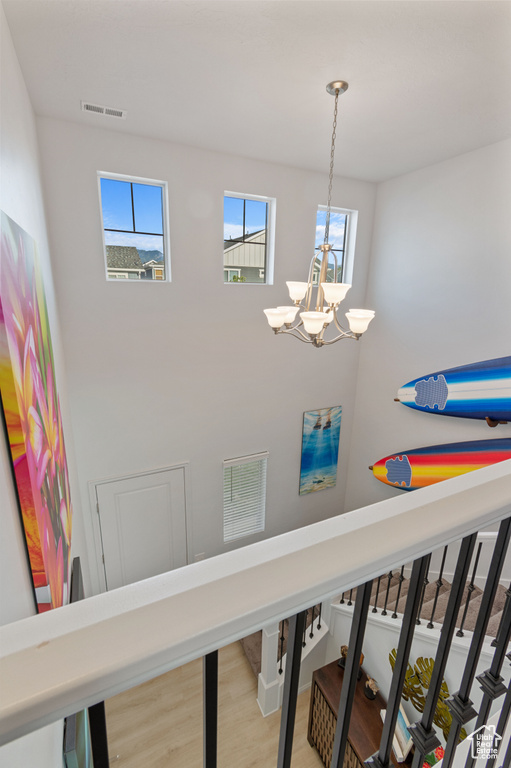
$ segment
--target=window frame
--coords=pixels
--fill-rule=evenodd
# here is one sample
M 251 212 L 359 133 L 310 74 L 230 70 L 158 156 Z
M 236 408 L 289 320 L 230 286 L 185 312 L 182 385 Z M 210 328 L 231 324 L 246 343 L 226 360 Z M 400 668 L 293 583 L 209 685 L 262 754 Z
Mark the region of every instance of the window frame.
M 331 206 L 331 213 L 338 213 L 346 216 L 345 230 L 344 235 L 342 268 L 340 282 L 348 283 L 352 283 L 355 249 L 358 220 L 358 211 L 353 209 Z M 316 219 L 315 232 L 317 225 L 317 215 L 319 211 L 327 211 L 327 205 L 318 205 L 316 209 Z M 314 252 L 319 256 L 320 252 L 316 246 L 316 236 L 314 239 Z M 332 249 L 337 254 L 340 249 Z
M 228 283 L 233 282 L 232 278 L 234 275 L 234 272 L 238 278 L 241 276 L 241 269 L 228 267 L 224 267 L 224 284 Z M 228 278 L 230 274 L 230 279 L 225 280 L 225 272 L 229 273 L 228 274 Z
M 137 184 L 159 187 L 162 191 L 162 210 L 163 248 L 165 277 L 162 279 L 144 279 L 140 278 L 137 282 L 144 283 L 171 283 L 170 227 L 169 218 L 168 191 L 168 184 L 166 181 L 102 171 L 97 171 L 97 179 L 99 202 L 101 229 L 103 248 L 105 275 L 107 282 L 117 282 L 118 278 L 109 277 L 105 236 L 105 231 L 110 231 L 104 226 L 101 190 L 101 178 Z M 147 234 L 134 232 L 130 234 Z M 110 230 L 123 232 L 125 230 Z
M 276 209 L 276 198 L 272 197 L 241 193 L 225 190 L 223 197 L 224 201 L 223 212 L 223 226 L 225 229 L 225 198 L 227 197 L 249 201 L 263 202 L 267 204 L 266 230 L 265 253 L 265 280 L 261 282 L 254 282 L 246 281 L 242 283 L 245 285 L 273 285 L 274 273 L 275 237 Z M 233 243 L 239 242 L 240 243 L 246 242 L 246 239 L 234 238 Z M 224 264 L 224 269 L 235 269 L 230 267 Z M 224 279 L 224 285 L 237 283 L 226 282 Z M 223 243 L 227 242 L 224 238 Z
M 227 544 L 265 532 L 268 460 L 269 452 L 265 451 L 254 454 L 223 460 L 223 513 L 222 517 L 223 529 L 223 543 Z M 226 502 L 226 470 L 231 470 L 231 483 L 232 481 L 232 469 L 249 464 L 259 464 L 258 471 L 260 475 L 255 495 L 248 500 L 247 509 L 241 508 L 241 517 L 236 521 L 232 508 L 228 509 Z M 247 525 L 247 521 L 252 523 L 252 527 Z M 250 508 L 254 509 L 251 517 Z

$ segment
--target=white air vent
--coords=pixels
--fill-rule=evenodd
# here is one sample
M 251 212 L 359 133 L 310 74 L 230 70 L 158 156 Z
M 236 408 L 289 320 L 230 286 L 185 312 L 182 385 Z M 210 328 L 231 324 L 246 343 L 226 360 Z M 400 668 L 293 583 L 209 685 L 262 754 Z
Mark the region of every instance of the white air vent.
M 122 119 L 126 119 L 127 115 L 127 111 L 113 108 L 81 101 L 81 110 L 85 112 L 90 112 L 103 115 Z

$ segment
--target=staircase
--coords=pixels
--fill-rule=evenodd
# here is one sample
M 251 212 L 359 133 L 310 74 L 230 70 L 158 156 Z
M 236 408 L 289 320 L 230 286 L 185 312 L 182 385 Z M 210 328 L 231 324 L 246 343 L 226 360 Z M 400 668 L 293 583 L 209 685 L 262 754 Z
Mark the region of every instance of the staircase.
M 263 636 L 263 631 L 260 630 L 240 640 L 241 645 L 253 672 L 257 678 L 261 672 L 261 664 Z M 314 638 L 321 629 L 321 605 L 317 605 L 307 610 L 306 626 L 302 643 L 304 649 L 311 645 Z M 288 620 L 285 619 L 279 623 L 279 638 L 277 663 L 281 675 L 283 670 L 282 664 L 287 650 L 288 628 Z
M 367 670 L 378 679 L 385 679 L 387 675 L 388 653 L 397 643 L 410 583 L 408 576 L 411 566 L 404 566 L 374 578 L 368 616 L 368 635 L 365 642 Z M 310 684 L 313 670 L 339 657 L 340 645 L 347 644 L 357 590 L 353 588 L 324 605 L 322 616 L 317 606 L 308 611 L 302 646 L 302 668 L 300 676 L 300 691 L 305 690 Z M 432 553 L 424 582 L 417 622 L 417 633 L 423 637 L 415 642 L 416 656 L 434 657 L 450 594 L 453 563 L 458 556 L 459 544 L 455 543 Z M 287 619 L 279 624 L 252 634 L 240 641 L 253 671 L 258 678 L 258 703 L 265 717 L 280 706 L 287 641 Z M 482 602 L 486 575 L 495 543 L 496 533 L 479 533 L 469 572 L 456 622 L 455 644 L 450 665 L 452 671 L 462 667 L 467 648 L 467 641 L 474 629 Z M 488 652 L 495 645 L 504 611 L 511 596 L 511 589 L 500 583 L 491 608 L 491 615 L 486 632 L 486 638 L 494 638 L 485 642 Z M 511 562 L 504 569 L 502 577 L 508 579 L 511 571 Z
M 357 592 L 356 588 L 335 599 L 330 611 L 325 611 L 330 629 L 320 611 L 321 605 L 309 609 L 302 645 L 303 667 L 299 690 L 305 690 L 309 685 L 313 670 L 339 656 L 340 645 L 347 643 L 347 633 Z M 383 628 L 379 622 L 386 621 L 386 629 L 394 630 L 396 644 L 409 587 L 409 579 L 400 572 L 390 572 L 374 580 L 369 611 L 370 624 L 380 636 Z M 265 675 L 261 676 L 261 664 L 264 653 L 263 648 L 265 631 L 260 630 L 240 640 L 247 659 L 255 676 L 259 678 L 259 703 L 264 716 L 274 711 L 276 702 L 281 700 L 281 690 L 276 698 L 271 696 L 268 710 L 264 704 L 261 694 L 261 683 L 263 688 L 273 679 L 281 689 L 287 648 L 288 622 L 284 620 L 278 624 L 277 654 L 273 656 L 273 675 L 266 670 Z M 424 585 L 419 625 L 426 630 L 437 630 L 430 633 L 430 650 L 427 655 L 433 655 L 448 602 L 451 584 L 446 579 L 439 579 Z M 457 619 L 457 638 L 463 638 L 474 630 L 484 591 L 471 580 L 466 584 Z M 499 583 L 486 633 L 495 645 L 505 606 L 510 597 L 511 591 Z M 340 611 L 349 615 L 349 621 L 344 630 L 335 626 L 335 615 Z M 376 670 L 371 669 L 372 674 L 381 677 Z M 327 647 L 321 642 L 328 636 Z M 384 655 L 382 664 L 388 663 Z
M 391 572 L 380 577 L 374 581 L 369 612 L 373 614 L 387 615 L 394 619 L 398 619 L 403 615 L 410 580 L 400 573 Z M 445 578 L 425 584 L 420 612 L 420 622 L 429 629 L 440 628 L 447 608 L 451 584 Z M 456 623 L 458 637 L 463 637 L 465 633 L 474 630 L 482 599 L 483 590 L 471 581 L 467 581 Z M 509 592 L 504 585 L 499 584 L 486 634 L 496 639 L 506 603 L 509 598 Z M 353 605 L 356 595 L 356 588 L 342 595 L 338 604 L 349 606 Z
M 460 727 L 469 730 L 472 705 L 478 720 L 475 730 L 488 724 L 493 706 L 500 709 L 497 731 L 502 735 L 511 712 L 510 669 L 506 657 L 511 629 L 511 600 L 507 604 L 499 640 L 494 650 L 485 634 L 498 585 L 511 580 L 504 568 L 511 534 L 511 464 L 508 460 L 424 489 L 420 493 L 403 495 L 290 532 L 276 540 L 263 541 L 71 605 L 0 627 L 0 675 L 3 681 L 0 714 L 0 743 L 6 744 L 77 711 L 203 656 L 204 660 L 204 765 L 216 764 L 218 707 L 218 649 L 261 628 L 270 645 L 263 643 L 262 670 L 277 669 L 279 619 L 289 615 L 289 645 L 284 676 L 283 707 L 278 754 L 278 766 L 290 765 L 301 672 L 301 642 L 307 606 L 323 602 L 322 626 L 330 628 L 305 663 L 315 662 L 317 668 L 338 657 L 341 642 L 350 646 L 344 674 L 345 692 L 334 739 L 335 764 L 342 766 L 361 652 L 365 653 L 364 668 L 378 683 L 387 703 L 387 715 L 378 753 L 379 763 L 388 765 L 406 671 L 419 658 L 435 657 L 428 695 L 431 706 L 439 697 L 444 679 L 453 693 L 455 725 L 443 761 L 444 768 L 452 768 Z M 470 570 L 477 531 L 491 526 L 498 529 L 475 630 L 471 637 L 456 637 L 455 615 L 446 614 L 439 645 L 422 650 L 415 646 L 417 639 L 434 638 L 439 629 L 415 625 L 428 566 L 438 548 L 461 537 L 459 556 L 455 559 L 453 595 L 458 609 Z M 403 622 L 372 612 L 370 601 L 375 574 L 386 573 L 409 561 L 414 561 Z M 426 708 L 414 733 L 417 765 L 421 765 L 435 734 Z M 355 612 L 345 604 L 332 607 L 331 600 L 340 591 L 360 584 Z M 452 658 L 457 646 L 465 654 L 456 671 Z M 316 659 L 316 651 L 332 653 L 329 659 Z M 397 646 L 393 671 L 388 660 Z M 444 575 L 449 582 L 451 569 L 446 565 Z M 506 765 L 511 755 L 504 743 Z M 417 713 L 407 713 L 410 720 L 417 721 Z

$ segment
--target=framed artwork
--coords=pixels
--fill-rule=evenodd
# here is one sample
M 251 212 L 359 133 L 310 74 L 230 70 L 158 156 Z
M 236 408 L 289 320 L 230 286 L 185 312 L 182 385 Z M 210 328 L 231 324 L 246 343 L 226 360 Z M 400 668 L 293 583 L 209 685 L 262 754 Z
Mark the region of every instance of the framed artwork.
M 393 749 L 396 759 L 396 761 L 400 763 L 405 761 L 413 745 L 413 742 L 410 733 L 408 729 L 409 723 L 408 719 L 402 705 L 400 704 L 393 741 Z M 385 719 L 386 710 L 381 710 L 380 712 L 383 722 Z
M 302 450 L 301 457 L 300 483 L 299 494 L 302 495 L 332 487 L 336 485 L 342 407 L 337 406 L 313 411 L 305 412 L 303 416 Z
M 0 282 L 0 383 L 2 419 L 5 427 L 24 530 L 38 612 L 61 606 L 68 600 L 69 558 L 71 542 L 72 509 L 60 407 L 56 386 L 53 354 L 44 289 L 34 240 L 2 211 L 1 216 Z

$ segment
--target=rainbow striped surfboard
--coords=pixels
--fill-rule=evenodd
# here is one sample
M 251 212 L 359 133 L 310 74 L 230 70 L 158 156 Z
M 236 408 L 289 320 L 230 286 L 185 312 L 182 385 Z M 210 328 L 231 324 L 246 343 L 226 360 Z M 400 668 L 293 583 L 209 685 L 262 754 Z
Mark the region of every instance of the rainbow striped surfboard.
M 397 400 L 407 406 L 419 410 L 449 416 L 477 419 L 485 419 L 490 426 L 511 421 L 511 356 L 483 361 L 468 365 L 439 371 L 408 382 L 399 389 Z
M 371 468 L 375 477 L 383 483 L 405 490 L 414 490 L 511 458 L 511 437 L 509 438 L 469 441 L 431 446 L 407 451 L 385 457 L 374 464 Z

